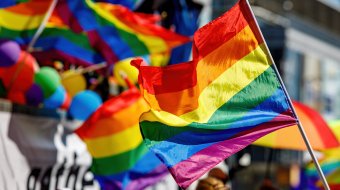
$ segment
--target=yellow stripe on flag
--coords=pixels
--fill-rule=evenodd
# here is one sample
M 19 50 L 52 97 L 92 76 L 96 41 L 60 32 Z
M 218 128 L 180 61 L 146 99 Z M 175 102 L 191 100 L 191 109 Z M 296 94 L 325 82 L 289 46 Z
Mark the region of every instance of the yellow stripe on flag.
M 264 50 L 265 48 L 263 44 L 233 65 L 207 86 L 202 92 L 199 97 L 199 107 L 195 110 L 179 116 L 174 115 L 164 111 L 151 110 L 141 116 L 140 121 L 146 120 L 149 121 L 157 121 L 172 126 L 183 127 L 193 122 L 206 123 L 217 109 L 230 100 L 235 95 L 248 85 L 260 75 L 269 68 L 271 64 Z M 143 93 L 147 93 L 145 89 Z
M 142 137 L 140 132 L 139 125 L 137 124 L 130 128 L 123 131 L 122 132 L 107 136 L 94 139 L 84 139 L 85 142 L 92 157 L 97 158 L 107 157 L 125 152 L 135 148 L 141 143 L 142 143 Z M 125 140 L 127 139 L 135 139 L 133 140 Z
M 0 27 L 4 27 L 8 29 L 20 31 L 23 30 L 35 29 L 39 27 L 44 17 L 44 14 L 40 15 L 32 16 L 18 14 L 4 10 L 5 9 L 1 10 L 0 8 Z

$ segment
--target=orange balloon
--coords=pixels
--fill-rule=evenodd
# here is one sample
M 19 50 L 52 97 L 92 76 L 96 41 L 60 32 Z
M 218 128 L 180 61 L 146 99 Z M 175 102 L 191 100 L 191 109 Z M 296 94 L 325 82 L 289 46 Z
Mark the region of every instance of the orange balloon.
M 35 58 L 30 55 L 29 53 L 22 51 L 20 54 L 19 60 L 13 65 L 9 67 L 3 68 L 2 67 L 0 72 L 1 74 L 0 78 L 1 78 L 3 83 L 6 88 L 7 89 L 11 91 L 19 91 L 24 92 L 28 90 L 33 83 L 34 78 L 34 74 L 37 69 L 37 64 Z

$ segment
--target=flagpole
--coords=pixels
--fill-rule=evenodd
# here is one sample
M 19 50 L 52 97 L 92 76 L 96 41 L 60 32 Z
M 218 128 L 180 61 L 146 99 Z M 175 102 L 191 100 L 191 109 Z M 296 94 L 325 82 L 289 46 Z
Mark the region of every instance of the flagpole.
M 37 30 L 31 40 L 27 47 L 27 50 L 29 53 L 33 51 L 33 48 L 36 42 L 45 28 L 47 23 L 53 12 L 53 11 L 55 8 L 58 1 L 59 0 L 52 0 L 52 1 L 43 19 L 43 20 L 39 26 Z
M 303 127 L 301 122 L 300 121 L 290 98 L 282 80 L 279 73 L 273 58 L 270 52 L 266 42 L 263 36 L 257 21 L 249 3 L 248 0 L 245 0 L 247 4 L 251 14 L 255 22 L 257 28 L 261 37 L 263 40 L 265 47 L 268 52 L 269 56 L 270 59 L 273 64 L 274 69 L 276 73 L 280 83 L 285 94 L 288 99 L 289 105 L 291 106 L 293 114 L 294 114 L 297 119 L 297 122 L 299 130 L 304 141 L 308 150 L 308 151 L 312 158 L 314 163 L 322 182 L 324 187 L 326 190 L 330 190 L 330 188 L 329 186 L 322 170 L 314 153 L 310 143 Z

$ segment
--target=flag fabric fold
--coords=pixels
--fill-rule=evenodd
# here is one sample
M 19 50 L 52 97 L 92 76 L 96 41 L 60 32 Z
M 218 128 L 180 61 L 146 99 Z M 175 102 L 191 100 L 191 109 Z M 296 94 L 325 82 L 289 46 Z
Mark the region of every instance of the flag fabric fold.
M 150 111 L 143 113 L 140 119 L 140 127 L 146 144 L 166 165 L 180 187 L 186 188 L 203 174 L 223 160 L 247 146 L 257 139 L 271 132 L 284 127 L 295 125 L 297 120 L 293 113 L 274 66 L 265 47 L 264 41 L 248 6 L 246 0 L 240 0 L 233 8 L 223 15 L 195 32 L 193 44 L 193 61 L 160 68 L 142 65 L 142 59 L 136 59 L 131 63 L 139 69 L 139 82 L 143 96 L 151 107 Z
M 141 113 L 149 109 L 147 104 L 137 89 L 134 87 L 118 96 L 109 100 L 102 105 L 76 132 L 81 139 L 85 142 L 90 153 L 93 159 L 91 170 L 100 184 L 102 189 L 120 189 L 135 190 L 142 189 L 157 182 L 161 178 L 167 174 L 167 170 L 164 164 L 151 152 L 147 148 L 143 142 L 138 124 L 138 120 Z
M 127 8 L 122 6 L 103 2 L 97 3 L 93 2 L 90 0 L 60 0 L 60 1 L 56 9 L 62 19 L 73 31 L 78 32 L 86 31 L 92 46 L 102 53 L 108 63 L 113 63 L 127 58 L 165 52 L 173 48 L 189 41 L 188 37 L 182 36 L 165 29 L 157 25 L 153 21 L 153 17 L 135 13 L 131 11 Z
M 95 50 L 91 46 L 89 39 L 85 33 L 75 33 L 66 25 L 62 21 L 56 13 L 53 13 L 40 37 L 35 44 L 33 54 L 42 65 L 50 64 L 57 60 L 65 61 L 69 63 L 85 66 L 103 62 L 104 58 Z M 3 39 L 13 40 L 19 43 L 21 46 L 26 47 L 30 42 L 41 23 L 50 4 L 50 1 L 31 1 L 26 3 L 22 3 L 15 6 L 9 7 L 4 9 L 0 9 L 0 38 Z
M 339 147 L 339 142 L 336 136 L 332 131 L 330 127 L 323 118 L 317 111 L 306 105 L 300 102 L 293 101 L 293 105 L 298 116 L 300 121 L 305 128 L 305 132 L 313 149 L 316 150 L 324 150 Z M 297 125 L 292 127 L 279 130 L 264 137 L 254 142 L 254 145 L 266 146 L 266 147 L 286 149 L 301 150 L 307 150 L 305 143 L 300 133 Z M 287 136 L 289 136 L 292 141 L 287 141 Z

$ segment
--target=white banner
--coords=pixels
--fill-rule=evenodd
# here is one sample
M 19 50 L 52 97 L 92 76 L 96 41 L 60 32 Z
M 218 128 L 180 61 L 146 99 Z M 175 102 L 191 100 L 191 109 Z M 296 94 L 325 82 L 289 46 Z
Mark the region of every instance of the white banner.
M 62 114 L 53 110 L 39 109 L 23 106 L 13 105 L 6 101 L 0 100 L 0 190 L 100 190 L 99 183 L 95 180 L 93 175 L 90 171 L 91 161 L 91 157 L 87 150 L 85 145 L 77 135 L 71 132 L 80 125 L 75 122 L 66 121 L 60 118 Z M 147 190 L 177 190 L 178 186 L 170 175 L 152 187 L 148 187 Z
M 0 101 L 0 112 L 0 189 L 9 190 L 54 190 L 59 189 L 92 190 L 96 190 L 100 189 L 98 183 L 94 180 L 93 175 L 89 170 L 91 163 L 91 158 L 87 151 L 84 143 L 74 134 L 62 126 L 58 112 L 47 110 L 30 108 L 22 106 L 11 106 L 11 104 Z

